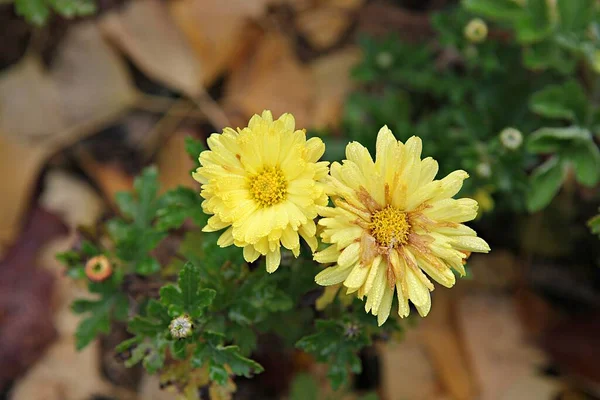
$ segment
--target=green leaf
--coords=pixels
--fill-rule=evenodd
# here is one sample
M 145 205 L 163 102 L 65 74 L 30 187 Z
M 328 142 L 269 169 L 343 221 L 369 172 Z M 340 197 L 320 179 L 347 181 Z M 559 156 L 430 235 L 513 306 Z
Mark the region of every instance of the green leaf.
M 160 264 L 155 258 L 148 256 L 137 262 L 135 266 L 135 272 L 141 275 L 150 275 L 156 273 L 160 270 Z
M 185 139 L 185 149 L 189 156 L 194 160 L 196 164 L 196 168 L 200 167 L 199 158 L 200 153 L 206 150 L 206 148 L 202 142 L 188 135 Z
M 69 18 L 77 16 L 84 16 L 93 14 L 96 10 L 96 6 L 93 0 L 49 0 L 49 2 L 52 7 L 56 12 L 65 17 Z
M 142 336 L 152 336 L 160 333 L 166 330 L 166 326 L 160 321 L 158 321 L 148 318 L 137 315 L 130 321 L 128 325 L 128 329 L 131 333 Z
M 141 175 L 134 180 L 134 190 L 137 196 L 138 206 L 136 209 L 135 221 L 138 226 L 149 226 L 150 222 L 154 219 L 156 208 L 155 200 L 159 189 L 158 175 L 158 171 L 155 166 L 144 168 Z
M 563 1 L 557 1 L 557 5 L 560 17 L 560 28 L 562 32 L 577 33 L 584 33 L 594 18 L 594 0 Z
M 333 388 L 335 389 L 348 383 L 349 370 L 355 373 L 361 372 L 361 364 L 360 359 L 357 355 L 358 351 L 370 344 L 370 339 L 363 325 L 349 319 L 342 320 L 316 320 L 316 333 L 302 338 L 297 342 L 296 346 L 301 349 L 315 356 L 318 362 L 326 362 L 329 367 L 328 374 Z M 353 324 L 355 333 L 351 335 L 347 335 L 347 328 L 349 324 Z
M 541 91 L 534 93 L 530 100 L 530 107 L 533 112 L 549 118 L 553 118 L 566 119 L 575 122 L 584 123 L 588 112 L 588 104 L 586 95 L 580 84 L 573 79 L 561 85 L 549 85 Z
M 292 382 L 291 387 L 289 393 L 289 400 L 302 400 L 313 399 L 315 400 L 319 398 L 319 386 L 315 378 L 311 375 L 307 373 L 301 373 L 296 376 Z
M 589 220 L 588 221 L 587 223 L 592 233 L 595 234 L 600 235 L 600 213 Z
M 254 361 L 241 355 L 237 346 L 223 346 L 224 336 L 220 333 L 209 331 L 204 331 L 202 335 L 205 341 L 198 344 L 192 358 L 192 365 L 199 368 L 208 362 L 210 379 L 222 385 L 227 381 L 229 375 L 226 370 L 225 366 L 229 367 L 234 375 L 250 377 L 254 374 L 262 372 L 263 370 L 262 366 Z
M 577 126 L 573 126 L 565 128 L 552 128 L 550 127 L 542 128 L 534 132 L 527 140 L 527 150 L 533 153 L 548 153 L 559 152 L 565 149 L 565 146 L 575 145 L 581 143 L 588 143 L 591 139 L 591 133 L 586 129 L 581 128 Z
M 594 187 L 600 180 L 600 151 L 595 143 L 591 139 L 586 143 L 577 144 L 564 153 L 565 157 L 571 162 L 574 168 L 577 181 L 585 186 Z
M 136 202 L 133 197 L 133 195 L 129 192 L 118 192 L 115 196 L 115 200 L 120 210 L 122 215 L 129 218 L 134 218 L 136 214 L 136 210 L 137 206 Z
M 515 21 L 515 26 L 518 42 L 525 44 L 529 44 L 542 41 L 551 34 L 556 23 L 553 16 L 554 11 L 546 0 L 527 0 L 525 7 L 525 13 Z
M 530 187 L 527 193 L 527 207 L 530 212 L 535 212 L 540 210 L 547 206 L 559 191 L 565 176 L 565 170 L 564 165 L 556 156 L 551 158 L 534 170 L 530 180 Z
M 29 22 L 35 25 L 40 26 L 44 25 L 47 21 L 50 14 L 50 11 L 45 1 L 43 0 L 15 0 L 15 10 L 17 14 L 25 18 Z
M 564 75 L 572 74 L 577 64 L 577 59 L 556 45 L 555 40 L 545 40 L 541 42 L 532 44 L 524 49 L 523 54 L 523 62 L 526 67 L 533 70 L 540 70 L 553 69 Z
M 176 340 L 172 342 L 171 343 L 171 348 L 173 356 L 177 359 L 182 360 L 186 358 L 187 349 L 188 345 L 188 341 L 186 340 Z
M 524 11 L 522 7 L 515 1 L 511 0 L 462 0 L 462 6 L 470 12 L 495 20 L 508 20 L 510 21 L 520 17 Z
M 188 217 L 198 226 L 204 226 L 209 218 L 202 209 L 202 200 L 198 193 L 192 189 L 183 187 L 179 187 L 169 191 L 162 196 L 161 201 L 162 206 L 156 212 L 158 219 L 156 225 L 158 229 L 163 230 L 176 229 L 180 227 Z

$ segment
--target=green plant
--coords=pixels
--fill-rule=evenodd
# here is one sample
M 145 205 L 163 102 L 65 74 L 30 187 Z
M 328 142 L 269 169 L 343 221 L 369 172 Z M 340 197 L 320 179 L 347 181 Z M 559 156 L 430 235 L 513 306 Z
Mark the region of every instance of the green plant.
M 352 74 L 362 87 L 349 97 L 346 104 L 342 129 L 349 138 L 374 146 L 374 132 L 385 122 L 404 140 L 413 134 L 424 138 L 424 152 L 440 161 L 442 174 L 459 168 L 467 170 L 473 177 L 462 191 L 469 196 L 494 195 L 499 210 L 534 212 L 544 208 L 559 190 L 569 169 L 573 168 L 576 182 L 588 187 L 594 187 L 600 178 L 600 154 L 594 137 L 598 135 L 599 59 L 600 52 L 599 7 L 592 1 L 573 2 L 567 1 L 465 0 L 460 7 L 437 14 L 433 19 L 438 41 L 424 45 L 407 43 L 393 36 L 380 41 L 365 37 L 360 40 L 365 58 Z M 466 27 L 485 23 L 475 17 L 484 18 L 490 26 L 489 33 L 474 41 L 470 39 Z M 346 138 L 330 136 L 328 144 L 331 158 L 341 158 L 343 146 L 338 143 Z M 505 143 L 507 129 L 525 136 L 526 146 L 520 146 L 522 140 Z
M 96 4 L 94 0 L 14 0 L 15 4 L 15 10 L 17 14 L 23 17 L 29 22 L 38 26 L 44 25 L 48 20 L 53 12 L 63 17 L 69 18 L 92 15 L 96 12 Z

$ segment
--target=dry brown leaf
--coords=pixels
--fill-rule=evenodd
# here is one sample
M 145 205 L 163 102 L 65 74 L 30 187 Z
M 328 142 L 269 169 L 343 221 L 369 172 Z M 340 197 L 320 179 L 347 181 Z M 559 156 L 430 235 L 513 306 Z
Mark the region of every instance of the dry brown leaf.
M 315 49 L 320 50 L 326 49 L 337 43 L 348 28 L 352 21 L 351 15 L 347 12 L 341 9 L 334 7 L 320 7 L 304 11 L 296 17 L 296 24 L 299 31 Z
M 319 58 L 311 64 L 310 68 L 314 80 L 315 92 L 315 98 L 311 120 L 311 127 L 318 128 L 336 127 L 340 123 L 343 107 L 346 97 L 353 87 L 353 82 L 350 76 L 351 69 L 360 61 L 361 53 L 359 49 L 354 47 L 350 47 L 330 55 Z
M 253 35 L 248 35 L 248 20 L 262 15 L 269 0 L 232 0 L 228 1 L 214 0 L 177 0 L 169 3 L 170 12 L 176 24 L 187 37 L 200 61 L 202 68 L 203 82 L 206 87 L 212 84 L 216 78 L 231 67 L 241 51 L 248 47 L 248 40 L 253 40 Z
M 434 368 L 426 353 L 419 337 L 419 332 L 414 329 L 408 331 L 400 343 L 389 342 L 384 344 L 378 344 L 377 346 L 380 357 L 382 374 L 381 379 L 384 398 L 393 399 L 428 400 L 437 398 L 441 395 L 439 385 Z
M 102 213 L 104 208 L 104 204 L 93 188 L 88 184 L 64 171 L 58 170 L 52 170 L 46 174 L 44 183 L 45 189 L 38 202 L 46 209 L 60 216 L 64 222 L 74 229 L 80 226 L 93 226 Z
M 301 64 L 295 55 L 292 46 L 286 38 L 276 32 L 265 35 L 256 50 L 247 61 L 234 70 L 226 86 L 226 92 L 225 107 L 230 115 L 240 115 L 245 122 L 252 115 L 266 109 L 272 110 L 275 118 L 286 112 L 290 112 L 296 117 L 297 127 L 307 127 L 312 119 L 311 114 L 312 102 L 315 91 L 314 82 L 310 70 Z
M 97 161 L 90 155 L 81 151 L 78 155 L 79 162 L 81 167 L 84 171 L 95 183 L 100 189 L 106 200 L 110 202 L 113 207 L 116 207 L 115 198 L 116 193 L 124 191 L 131 191 L 133 187 L 133 183 L 134 177 L 129 175 L 124 172 L 122 167 L 113 163 L 104 164 Z
M 335 7 L 347 10 L 355 10 L 359 8 L 364 4 L 365 4 L 366 0 L 328 0 L 327 3 Z
M 537 367 L 545 361 L 541 352 L 524 341 L 522 329 L 520 325 L 511 298 L 479 294 L 470 294 L 460 299 L 458 309 L 460 327 L 463 334 L 463 340 L 474 372 L 477 377 L 480 389 L 480 400 L 496 400 L 505 397 L 511 388 L 516 385 L 526 376 L 534 376 Z
M 60 105 L 59 94 L 55 85 L 41 65 L 39 59 L 32 57 L 28 57 L 6 72 L 0 75 L 0 131 L 7 135 L 16 137 L 21 140 L 27 140 L 31 141 L 43 139 L 65 129 L 66 125 Z
M 185 138 L 193 133 L 191 132 L 181 131 L 173 135 L 161 148 L 156 161 L 159 173 L 160 188 L 162 192 L 181 186 L 196 188 L 196 183 L 191 177 L 190 171 L 194 168 L 195 162 L 190 158 L 185 149 Z
M 457 295 L 457 289 L 442 288 L 437 289 L 434 294 L 434 301 L 435 305 L 428 316 L 422 323 L 420 327 L 422 342 L 430 357 L 445 389 L 452 399 L 459 400 L 469 400 L 475 398 L 476 386 L 462 343 L 460 341 L 460 333 L 456 328 L 454 311 Z
M 133 60 L 136 65 L 147 75 L 167 86 L 193 97 L 197 97 L 202 89 L 201 66 L 185 37 L 173 22 L 164 3 L 157 0 L 141 0 L 128 3 L 124 9 L 111 12 L 102 19 L 100 25 L 102 32 Z
M 136 96 L 126 68 L 122 60 L 114 50 L 105 43 L 96 25 L 92 22 L 78 24 L 70 29 L 66 37 L 59 48 L 50 72 L 60 94 L 61 105 L 69 126 L 83 124 L 93 127 L 113 118 L 133 104 Z
M 0 195 L 2 199 L 2 207 L 0 207 L 0 254 L 13 241 L 20 229 L 21 221 L 29 204 L 30 197 L 33 192 L 38 175 L 47 154 L 47 150 L 41 147 L 33 147 L 23 142 L 7 136 L 0 133 L 0 176 L 2 176 L 2 184 L 0 188 Z
M 86 225 L 97 220 L 102 212 L 102 202 L 88 184 L 61 171 L 51 171 L 46 178 L 44 191 L 41 196 L 42 206 L 54 214 L 62 216 L 72 229 L 72 233 L 50 243 L 38 258 L 38 263 L 51 271 L 55 277 L 55 284 L 53 298 L 56 309 L 54 316 L 54 323 L 59 335 L 58 339 L 48 350 L 40 361 L 32 367 L 22 379 L 18 381 L 12 392 L 12 400 L 30 400 L 34 399 L 55 400 L 78 400 L 90 398 L 94 395 L 112 393 L 112 387 L 103 379 L 99 366 L 100 347 L 96 341 L 81 351 L 76 350 L 74 339 L 75 331 L 81 317 L 74 314 L 71 310 L 71 303 L 76 299 L 88 295 L 86 290 L 78 285 L 64 274 L 64 267 L 55 258 L 56 253 L 68 250 L 72 246 L 75 239 L 74 230 L 77 226 Z

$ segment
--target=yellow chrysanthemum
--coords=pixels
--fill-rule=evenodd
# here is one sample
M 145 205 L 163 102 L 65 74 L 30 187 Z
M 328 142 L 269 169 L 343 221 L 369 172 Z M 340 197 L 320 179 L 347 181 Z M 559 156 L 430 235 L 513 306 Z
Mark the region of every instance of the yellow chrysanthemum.
M 327 196 L 322 186 L 318 181 L 328 174 L 327 162 L 318 162 L 326 147 L 319 138 L 306 139 L 305 130 L 295 130 L 295 120 L 291 114 L 284 114 L 274 122 L 271 111 L 263 111 L 262 116 L 254 115 L 246 128 L 235 130 L 226 127 L 221 134 L 212 134 L 207 142 L 210 150 L 202 152 L 199 158 L 201 166 L 192 176 L 202 184 L 203 210 L 212 215 L 203 231 L 215 231 L 228 228 L 219 238 L 218 243 L 221 247 L 232 245 L 243 247 L 244 258 L 249 262 L 256 260 L 261 254 L 266 256 L 266 267 L 268 272 L 274 272 L 280 264 L 280 245 L 291 250 L 297 258 L 300 250 L 299 234 L 315 252 L 317 244 L 315 219 L 317 215 L 317 206 L 327 205 Z
M 461 223 L 475 218 L 478 206 L 475 200 L 466 198 L 458 199 L 452 198 L 460 189 L 468 174 L 460 169 L 439 180 L 433 180 L 438 171 L 438 163 L 430 157 L 421 160 L 422 143 L 420 138 L 412 137 L 404 143 L 397 141 L 387 126 L 379 131 L 376 146 L 376 161 L 372 159 L 367 149 L 358 143 L 350 143 L 346 149 L 346 159 L 343 164 L 333 163 L 327 181 L 336 207 L 320 207 L 323 242 L 333 244 L 313 256 L 317 262 L 337 264 L 320 272 L 316 277 L 316 283 L 326 286 L 343 283 L 349 293 L 356 293 L 359 298 L 366 296 L 365 310 L 378 316 L 378 324 L 383 324 L 389 316 L 395 291 L 399 302 L 399 316 L 404 317 L 409 314 L 409 300 L 414 304 L 421 316 L 427 316 L 431 306 L 430 292 L 435 288 L 425 274 L 444 286 L 451 287 L 456 282 L 451 268 L 464 275 L 463 261 L 470 252 L 489 252 L 489 245 L 476 235 L 475 231 Z

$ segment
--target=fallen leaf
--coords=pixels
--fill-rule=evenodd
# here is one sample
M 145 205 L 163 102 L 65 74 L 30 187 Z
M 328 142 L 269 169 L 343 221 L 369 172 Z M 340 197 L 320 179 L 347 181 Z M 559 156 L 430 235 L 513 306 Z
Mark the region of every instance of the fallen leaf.
M 475 381 L 465 352 L 460 333 L 456 328 L 454 311 L 459 293 L 457 289 L 437 288 L 433 296 L 435 305 L 426 319 L 424 319 L 419 327 L 422 342 L 446 391 L 453 400 L 469 400 L 475 397 L 477 385 Z
M 440 397 L 441 393 L 435 370 L 422 343 L 417 329 L 408 330 L 401 343 L 390 342 L 377 344 L 377 348 L 380 356 L 382 376 L 382 389 L 384 398 L 391 399 L 430 400 Z
M 349 27 L 352 21 L 351 15 L 344 10 L 334 7 L 318 7 L 301 12 L 296 18 L 296 23 L 298 31 L 305 37 L 312 47 L 318 50 L 324 50 L 336 44 Z
M 132 191 L 134 177 L 128 174 L 116 163 L 102 163 L 96 160 L 89 154 L 82 151 L 78 155 L 79 164 L 84 171 L 94 182 L 100 189 L 106 200 L 114 207 L 116 207 L 115 196 L 117 192 L 128 191 Z
M 35 184 L 40 170 L 45 161 L 47 150 L 41 147 L 36 147 L 16 138 L 5 135 L 0 132 L 0 174 L 2 178 L 2 184 L 0 188 L 0 195 L 2 199 L 2 207 L 0 207 L 0 254 L 2 254 L 13 241 L 20 230 L 21 222 L 30 203 L 30 197 L 35 189 Z
M 289 41 L 279 33 L 267 33 L 259 44 L 257 49 L 246 62 L 242 63 L 233 71 L 225 89 L 226 96 L 224 106 L 230 115 L 241 115 L 240 119 L 245 121 L 254 114 L 266 109 L 272 110 L 275 118 L 286 112 L 290 112 L 296 117 L 296 127 L 307 127 L 312 119 L 311 114 L 312 102 L 315 91 L 314 82 L 310 70 L 299 62 Z
M 193 188 L 197 187 L 196 183 L 191 177 L 190 171 L 196 166 L 195 161 L 190 158 L 185 149 L 185 138 L 192 135 L 193 132 L 188 132 L 183 130 L 172 135 L 166 143 L 162 145 L 158 154 L 156 162 L 159 173 L 159 181 L 161 185 L 161 192 L 173 189 L 179 186 L 183 186 Z
M 52 319 L 52 291 L 54 283 L 53 276 L 49 272 L 37 267 L 36 258 L 39 250 L 49 241 L 57 236 L 66 234 L 66 229 L 59 219 L 49 213 L 37 208 L 30 215 L 24 230 L 18 239 L 0 262 L 0 392 L 4 390 L 6 384 L 25 372 L 30 366 L 40 358 L 56 334 Z
M 123 9 L 116 10 L 111 12 L 101 19 L 100 26 L 102 32 L 133 60 L 136 65 L 148 76 L 167 86 L 182 92 L 192 97 L 197 97 L 202 89 L 201 66 L 199 62 L 185 37 L 172 20 L 164 3 L 157 0 L 141 0 L 128 3 Z
M 346 97 L 352 89 L 353 82 L 350 76 L 351 69 L 361 60 L 361 53 L 359 49 L 354 47 L 349 47 L 335 53 L 319 58 L 310 64 L 310 69 L 313 77 L 315 89 L 315 100 L 313 106 L 313 112 L 311 118 L 311 127 L 318 128 L 329 128 L 338 126 L 341 120 L 343 108 Z
M 54 81 L 60 95 L 61 106 L 69 126 L 76 125 L 89 127 L 88 131 L 92 131 L 121 113 L 134 103 L 136 95 L 123 60 L 117 54 L 103 39 L 97 26 L 92 22 L 78 23 L 70 29 L 58 49 L 50 71 L 50 75 Z
M 495 400 L 504 397 L 514 385 L 525 376 L 535 375 L 535 371 L 544 363 L 545 359 L 542 352 L 526 342 L 511 298 L 503 296 L 495 296 L 484 294 L 470 294 L 462 297 L 458 304 L 458 318 L 468 356 L 479 384 L 480 389 L 479 398 L 483 400 Z
M 358 31 L 377 36 L 384 36 L 392 33 L 407 41 L 416 42 L 432 38 L 436 35 L 432 27 L 430 21 L 430 16 L 425 13 L 412 12 L 397 6 L 392 3 L 379 0 L 370 2 L 360 10 L 358 21 Z
M 58 170 L 52 170 L 46 174 L 44 184 L 45 188 L 39 200 L 40 205 L 58 215 L 71 227 L 75 229 L 80 226 L 93 226 L 103 212 L 104 204 L 93 188 L 88 184 L 64 171 Z
M 60 96 L 54 81 L 48 75 L 37 58 L 33 57 L 27 57 L 20 63 L 0 75 L 0 130 L 5 135 L 11 136 L 23 141 L 31 141 L 44 139 L 65 129 L 66 123 L 60 103 Z
M 200 61 L 202 68 L 202 81 L 206 87 L 211 85 L 217 77 L 234 66 L 234 62 L 239 58 L 239 54 L 249 47 L 249 41 L 254 41 L 254 35 L 249 35 L 252 31 L 248 26 L 249 20 L 258 17 L 264 13 L 268 0 L 232 0 L 225 2 L 218 0 L 177 0 L 169 2 L 169 10 L 176 24 L 186 36 Z

